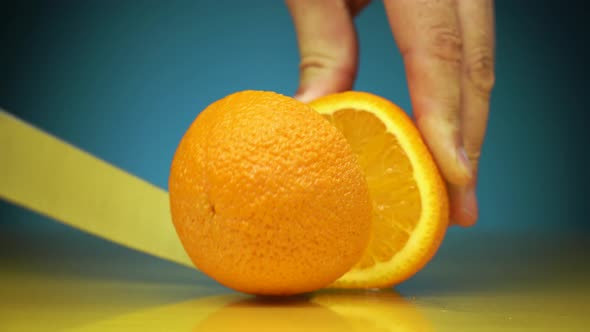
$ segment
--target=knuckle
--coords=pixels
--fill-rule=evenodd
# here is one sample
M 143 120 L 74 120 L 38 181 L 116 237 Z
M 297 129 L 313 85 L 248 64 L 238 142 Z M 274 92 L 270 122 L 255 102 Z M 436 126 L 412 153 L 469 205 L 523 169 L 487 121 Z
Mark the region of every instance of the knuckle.
M 301 61 L 299 67 L 301 73 L 307 72 L 308 73 L 326 73 L 347 79 L 355 78 L 356 74 L 356 67 L 352 64 L 342 61 L 336 56 L 327 53 L 315 52 L 313 53 L 307 53 L 302 55 Z
M 442 125 L 449 130 L 454 132 L 459 130 L 460 123 L 458 115 L 461 111 L 461 98 L 460 100 L 461 91 L 460 86 L 450 85 L 445 92 L 445 93 L 434 96 L 420 96 L 415 98 L 413 114 L 417 123 L 426 124 L 434 128 L 441 128 Z
M 479 49 L 472 52 L 466 57 L 465 66 L 466 75 L 468 79 L 478 92 L 485 96 L 489 95 L 495 83 L 495 78 L 493 58 L 490 50 L 486 49 Z
M 429 51 L 432 56 L 444 61 L 459 63 L 462 59 L 463 45 L 459 30 L 445 25 L 434 25 L 429 28 L 428 35 L 430 38 L 430 47 Z
M 303 54 L 301 59 L 300 66 L 300 70 L 302 71 L 306 70 L 310 68 L 327 68 L 331 67 L 336 60 L 334 57 L 328 54 L 315 52 L 311 53 Z

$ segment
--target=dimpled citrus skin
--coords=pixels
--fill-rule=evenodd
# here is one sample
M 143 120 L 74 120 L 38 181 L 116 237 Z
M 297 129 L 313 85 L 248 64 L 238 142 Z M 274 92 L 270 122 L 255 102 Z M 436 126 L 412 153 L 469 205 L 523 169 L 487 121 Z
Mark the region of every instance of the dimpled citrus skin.
M 310 107 L 292 98 L 271 92 L 255 91 L 242 91 L 230 95 L 213 103 L 200 113 L 183 137 L 173 159 L 169 180 L 170 201 L 173 223 L 185 249 L 198 269 L 227 287 L 247 293 L 273 295 L 287 295 L 311 291 L 328 285 L 349 270 L 360 258 L 367 245 L 371 229 L 372 207 L 367 183 L 359 164 L 344 136 Z

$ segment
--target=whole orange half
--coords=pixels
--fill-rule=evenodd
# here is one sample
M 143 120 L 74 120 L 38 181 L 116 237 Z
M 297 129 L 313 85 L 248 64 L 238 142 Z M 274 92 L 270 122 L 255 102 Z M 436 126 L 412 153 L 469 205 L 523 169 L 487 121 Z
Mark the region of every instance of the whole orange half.
M 311 107 L 321 114 L 342 132 L 357 158 L 366 177 L 373 206 L 373 218 L 370 242 L 361 259 L 353 268 L 330 286 L 337 288 L 379 288 L 395 285 L 411 277 L 429 262 L 440 245 L 448 226 L 449 214 L 449 203 L 445 184 L 435 163 L 416 126 L 401 108 L 386 99 L 369 93 L 351 91 L 322 97 L 310 103 Z

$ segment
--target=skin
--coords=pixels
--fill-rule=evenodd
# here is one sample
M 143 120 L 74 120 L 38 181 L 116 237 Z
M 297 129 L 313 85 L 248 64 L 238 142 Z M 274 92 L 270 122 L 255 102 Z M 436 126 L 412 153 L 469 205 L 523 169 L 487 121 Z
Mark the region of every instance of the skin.
M 477 181 L 478 164 L 487 124 L 491 93 L 494 83 L 494 52 L 495 46 L 493 0 L 384 0 L 386 12 L 394 38 L 403 57 L 416 124 L 433 155 L 448 185 L 451 202 L 451 224 L 468 227 L 474 224 L 478 217 L 478 207 L 475 189 Z M 352 89 L 357 72 L 358 60 L 358 44 L 353 19 L 370 1 L 363 0 L 285 0 L 295 24 L 301 58 L 299 87 L 294 97 L 306 102 L 327 94 L 344 91 Z

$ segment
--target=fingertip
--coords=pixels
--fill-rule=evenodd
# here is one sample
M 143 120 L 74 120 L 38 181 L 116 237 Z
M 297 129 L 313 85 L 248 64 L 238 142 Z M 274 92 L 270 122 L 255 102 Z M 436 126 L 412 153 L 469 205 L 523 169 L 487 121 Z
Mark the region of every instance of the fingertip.
M 306 103 L 310 102 L 320 97 L 330 94 L 351 90 L 354 83 L 354 76 L 348 72 L 352 70 L 333 68 L 329 66 L 321 67 L 309 68 L 301 72 L 301 80 L 300 85 L 294 96 L 294 98 Z
M 416 116 L 416 123 L 423 137 L 425 142 L 446 182 L 456 186 L 466 186 L 472 181 L 472 167 L 469 159 L 462 145 L 459 133 L 455 126 L 446 122 L 439 117 L 440 112 L 422 112 L 420 116 Z
M 463 209 L 455 218 L 452 219 L 451 225 L 454 225 L 466 228 L 474 226 L 476 223 L 478 218 L 477 214 L 473 214 L 471 211 Z
M 450 189 L 451 209 L 450 220 L 450 224 L 465 227 L 470 227 L 476 224 L 479 214 L 477 199 L 474 186 L 460 187 L 452 186 Z
M 295 93 L 294 98 L 304 103 L 308 103 L 320 97 L 321 97 L 321 93 L 319 93 L 313 90 L 299 90 Z

